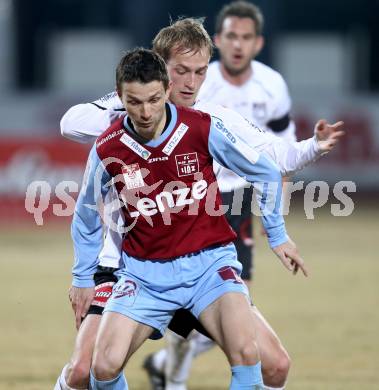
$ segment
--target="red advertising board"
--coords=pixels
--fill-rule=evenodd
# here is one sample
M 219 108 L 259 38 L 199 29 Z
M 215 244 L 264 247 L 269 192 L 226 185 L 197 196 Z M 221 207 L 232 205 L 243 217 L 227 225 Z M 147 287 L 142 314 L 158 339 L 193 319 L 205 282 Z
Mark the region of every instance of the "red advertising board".
M 49 138 L 1 137 L 0 142 L 0 223 L 37 222 L 33 213 L 33 209 L 44 203 L 43 222 L 60 217 L 67 221 L 70 213 L 68 207 L 72 208 L 73 200 L 77 197 L 90 145 L 83 145 L 68 141 L 58 137 Z M 27 200 L 27 191 L 29 196 Z

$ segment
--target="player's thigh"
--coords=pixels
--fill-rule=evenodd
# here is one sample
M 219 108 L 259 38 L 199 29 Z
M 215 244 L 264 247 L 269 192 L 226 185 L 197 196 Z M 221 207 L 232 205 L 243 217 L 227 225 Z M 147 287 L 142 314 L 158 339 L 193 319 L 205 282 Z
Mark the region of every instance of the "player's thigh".
M 253 317 L 253 327 L 256 332 L 256 338 L 259 351 L 262 363 L 262 367 L 268 370 L 272 369 L 277 367 L 280 362 L 287 361 L 289 362 L 289 357 L 279 338 L 273 329 L 264 317 L 260 312 L 257 307 L 253 306 L 252 305 L 251 309 Z
M 153 332 L 153 328 L 147 325 L 138 322 L 120 313 L 108 311 L 103 314 L 96 340 L 93 357 L 95 366 L 104 366 L 103 361 L 112 366 L 116 366 L 120 368 L 124 366 L 129 358 Z
M 252 322 L 252 312 L 250 308 L 250 303 L 247 296 L 241 293 L 234 292 L 230 292 L 223 295 L 207 307 L 200 315 L 200 321 L 213 338 L 226 354 L 230 361 L 235 353 L 245 349 L 254 348 L 254 343 L 256 335 L 255 329 L 251 326 Z

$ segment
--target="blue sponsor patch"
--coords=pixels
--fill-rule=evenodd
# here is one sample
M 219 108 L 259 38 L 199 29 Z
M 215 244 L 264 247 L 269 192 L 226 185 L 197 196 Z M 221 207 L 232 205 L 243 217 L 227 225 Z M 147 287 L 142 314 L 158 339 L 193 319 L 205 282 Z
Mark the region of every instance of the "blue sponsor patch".
M 224 125 L 222 121 L 218 120 L 215 123 L 215 127 L 219 130 L 220 130 L 234 145 L 237 141 L 235 137 Z

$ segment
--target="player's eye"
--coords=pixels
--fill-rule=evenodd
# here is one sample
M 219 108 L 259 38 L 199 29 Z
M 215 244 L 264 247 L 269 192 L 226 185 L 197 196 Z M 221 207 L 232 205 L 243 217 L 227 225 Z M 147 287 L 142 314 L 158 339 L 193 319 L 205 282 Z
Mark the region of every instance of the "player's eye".
M 232 33 L 228 33 L 230 34 L 226 34 L 226 38 L 231 40 L 235 40 L 237 38 L 236 34 Z
M 184 75 L 186 72 L 186 70 L 182 69 L 176 69 L 176 72 L 180 75 Z

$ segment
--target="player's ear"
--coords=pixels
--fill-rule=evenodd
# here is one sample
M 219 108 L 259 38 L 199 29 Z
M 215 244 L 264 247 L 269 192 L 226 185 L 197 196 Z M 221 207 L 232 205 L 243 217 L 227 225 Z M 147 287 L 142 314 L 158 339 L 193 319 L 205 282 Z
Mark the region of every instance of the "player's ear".
M 173 84 L 171 80 L 169 80 L 168 86 L 165 92 L 166 98 L 166 100 L 169 100 L 169 96 L 170 96 L 172 90 L 172 86 Z
M 116 91 L 119 98 L 121 99 L 122 95 L 121 91 L 116 85 Z
M 259 35 L 258 37 L 257 35 L 255 46 L 255 55 L 258 55 L 260 53 L 264 46 L 265 42 L 263 35 Z
M 213 40 L 216 47 L 219 48 L 220 40 L 220 36 L 219 34 L 215 34 L 213 37 Z

